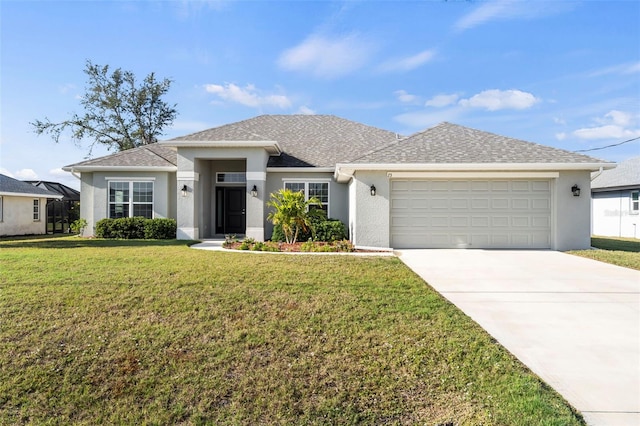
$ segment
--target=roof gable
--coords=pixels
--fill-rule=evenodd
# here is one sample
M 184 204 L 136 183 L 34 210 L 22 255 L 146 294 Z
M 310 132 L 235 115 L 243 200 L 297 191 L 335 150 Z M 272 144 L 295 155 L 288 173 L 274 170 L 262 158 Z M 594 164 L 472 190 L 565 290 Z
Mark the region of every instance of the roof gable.
M 395 141 L 382 148 L 368 152 L 356 159 L 353 163 L 389 163 L 412 164 L 459 164 L 532 163 L 592 163 L 605 162 L 588 156 L 495 134 L 449 123 L 444 122 L 436 126 L 403 139 Z
M 271 156 L 267 167 L 334 167 L 337 162 L 349 161 L 361 155 L 361 153 L 387 145 L 397 137 L 395 133 L 331 115 L 263 115 L 246 120 L 229 124 L 173 139 L 170 141 L 200 141 L 204 142 L 225 141 L 276 141 L 282 150 L 281 156 Z
M 94 167 L 98 168 L 107 167 L 138 167 L 142 168 L 151 167 L 176 167 L 177 163 L 177 152 L 174 148 L 154 143 L 155 144 L 144 145 L 139 147 L 84 161 L 63 167 L 64 171 L 79 168 L 90 168 Z
M 634 157 L 619 163 L 615 169 L 607 170 L 603 171 L 592 180 L 591 187 L 593 189 L 598 189 L 622 187 L 633 186 L 640 186 L 640 156 Z

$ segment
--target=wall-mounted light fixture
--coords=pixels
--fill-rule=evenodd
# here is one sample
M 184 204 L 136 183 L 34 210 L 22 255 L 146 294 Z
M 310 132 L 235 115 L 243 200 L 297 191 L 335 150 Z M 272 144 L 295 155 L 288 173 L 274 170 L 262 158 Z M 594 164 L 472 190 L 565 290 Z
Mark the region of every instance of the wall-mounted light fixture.
M 188 193 L 188 188 L 186 184 L 184 184 L 181 190 L 183 198 L 184 197 L 186 197 Z
M 571 189 L 573 196 L 577 196 L 576 197 L 580 196 L 581 189 L 580 188 L 577 184 L 574 184 Z
M 251 192 L 252 197 L 257 197 L 258 195 L 258 190 L 256 185 L 253 185 L 253 186 L 250 192 Z
M 377 191 L 375 186 L 372 184 L 370 188 L 370 192 L 371 196 L 376 196 L 376 191 Z

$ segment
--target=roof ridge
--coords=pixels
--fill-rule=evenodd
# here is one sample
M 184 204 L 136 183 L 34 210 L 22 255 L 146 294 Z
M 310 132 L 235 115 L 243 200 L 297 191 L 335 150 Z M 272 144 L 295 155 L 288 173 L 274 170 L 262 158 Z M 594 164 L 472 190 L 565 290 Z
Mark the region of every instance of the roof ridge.
M 149 151 L 160 158 L 174 165 L 178 165 L 172 161 L 165 157 L 166 156 L 161 155 L 154 150 L 151 149 L 152 145 L 154 145 L 159 148 L 165 148 L 160 145 L 156 145 L 157 143 L 156 141 L 156 143 L 145 145 L 145 146 L 147 149 Z

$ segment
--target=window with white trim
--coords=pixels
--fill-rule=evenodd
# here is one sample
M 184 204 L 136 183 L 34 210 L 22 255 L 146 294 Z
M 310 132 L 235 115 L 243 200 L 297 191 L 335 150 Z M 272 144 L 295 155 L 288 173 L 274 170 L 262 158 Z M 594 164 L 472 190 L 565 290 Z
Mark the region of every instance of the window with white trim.
M 142 217 L 150 219 L 153 218 L 153 182 L 149 181 L 109 181 L 109 203 L 109 207 L 108 218 L 135 217 Z
M 294 191 L 302 191 L 305 195 L 305 200 L 314 197 L 320 200 L 321 206 L 311 206 L 311 208 L 320 208 L 326 212 L 329 216 L 329 182 L 325 181 L 284 181 L 284 188 Z
M 630 198 L 630 214 L 639 214 L 640 210 L 640 191 L 631 191 Z
M 40 199 L 33 199 L 33 221 L 39 221 L 40 219 Z

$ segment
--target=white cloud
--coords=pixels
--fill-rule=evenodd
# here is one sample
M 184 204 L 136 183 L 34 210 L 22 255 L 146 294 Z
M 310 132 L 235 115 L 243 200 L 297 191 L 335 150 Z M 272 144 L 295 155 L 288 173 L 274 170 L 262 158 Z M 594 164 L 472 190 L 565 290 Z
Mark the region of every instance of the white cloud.
M 313 34 L 298 45 L 284 51 L 280 56 L 278 63 L 280 67 L 286 70 L 308 72 L 317 77 L 328 78 L 337 78 L 352 73 L 366 64 L 374 50 L 373 45 L 356 34 L 331 38 L 326 36 Z
M 533 94 L 517 90 L 500 90 L 495 89 L 483 91 L 477 94 L 468 99 L 463 99 L 458 102 L 462 107 L 481 108 L 491 111 L 495 111 L 503 109 L 513 109 L 520 110 L 529 108 L 539 101 Z
M 553 119 L 554 123 L 562 125 L 564 125 L 566 124 L 566 120 L 560 117 L 554 117 Z
M 0 174 L 2 174 L 9 177 L 14 178 L 15 178 L 15 175 L 5 168 L 4 167 L 0 167 Z
M 454 25 L 454 30 L 458 31 L 462 31 L 470 29 L 491 21 L 502 20 L 527 19 L 532 19 L 564 12 L 572 9 L 576 6 L 569 2 L 564 2 L 505 0 L 490 1 L 483 2 L 475 9 L 458 20 Z
M 640 121 L 640 115 L 636 115 L 627 112 L 616 110 L 611 110 L 602 117 L 595 118 L 593 123 L 600 124 L 590 127 L 586 127 L 575 130 L 572 134 L 581 139 L 623 139 L 640 137 L 640 128 L 637 126 Z
M 50 169 L 48 173 L 50 176 L 67 178 L 72 175 L 70 173 L 63 170 L 61 169 L 63 168 L 58 168 L 54 169 Z
M 577 137 L 583 139 L 611 139 L 632 138 L 640 136 L 640 129 L 633 130 L 624 128 L 620 126 L 610 124 L 612 125 L 605 125 L 597 127 L 586 128 L 578 129 L 572 133 Z
M 393 92 L 396 97 L 400 102 L 407 103 L 414 103 L 419 100 L 419 96 L 410 94 L 404 90 L 398 90 Z
M 458 99 L 460 97 L 456 94 L 441 94 L 433 97 L 427 101 L 426 100 L 425 106 L 436 107 L 438 108 L 448 106 L 454 104 Z
M 423 65 L 433 59 L 436 52 L 433 50 L 425 50 L 423 51 L 411 56 L 386 62 L 380 66 L 380 70 L 385 72 L 398 71 L 403 72 L 410 71 Z
M 298 114 L 309 115 L 315 115 L 316 113 L 317 112 L 308 107 L 303 105 L 304 106 L 300 106 L 298 110 Z
M 38 176 L 36 172 L 32 169 L 23 169 L 16 171 L 15 175 L 16 177 L 14 178 L 21 180 L 37 180 Z
M 555 136 L 557 140 L 561 141 L 566 139 L 567 135 L 565 132 L 559 132 L 561 133 L 556 133 Z
M 627 126 L 631 124 L 633 118 L 632 114 L 617 110 L 613 110 L 604 115 L 605 120 L 600 121 L 605 123 L 610 120 L 613 124 L 621 126 Z
M 224 85 L 208 84 L 204 86 L 206 91 L 215 95 L 224 100 L 255 108 L 266 106 L 273 106 L 283 109 L 291 107 L 292 102 L 286 95 L 270 94 L 265 95 L 252 84 L 248 84 L 243 88 L 231 83 L 225 83 Z

